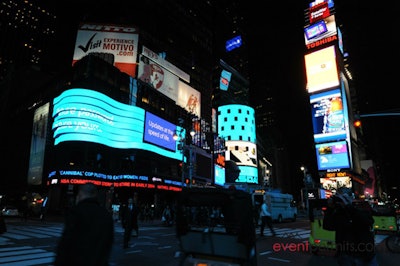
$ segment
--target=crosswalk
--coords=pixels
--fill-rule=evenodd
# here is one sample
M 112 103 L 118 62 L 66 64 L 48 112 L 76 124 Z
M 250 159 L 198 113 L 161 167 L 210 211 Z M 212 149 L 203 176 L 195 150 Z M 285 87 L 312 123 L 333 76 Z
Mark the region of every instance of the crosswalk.
M 21 240 L 34 239 L 40 239 L 60 237 L 63 229 L 63 224 L 56 224 L 52 225 L 41 226 L 33 225 L 12 225 L 7 227 L 7 232 L 0 235 L 0 266 L 19 266 L 40 265 L 51 266 L 55 256 L 54 252 L 49 252 L 52 248 L 49 246 L 34 246 L 26 245 L 20 246 L 16 243 Z M 310 235 L 310 230 L 305 228 L 294 229 L 292 228 L 275 228 L 276 237 L 283 238 L 297 239 L 306 242 Z M 145 231 L 160 231 L 166 227 L 153 226 L 140 228 L 141 234 L 142 236 Z M 375 238 L 377 244 L 381 243 L 388 236 L 384 235 L 376 235 Z M 123 233 L 123 228 L 119 225 L 115 227 L 116 233 Z M 272 235 L 269 228 L 265 228 L 264 233 L 267 237 Z M 256 230 L 257 235 L 261 234 L 259 226 Z
M 24 246 L 20 246 L 18 247 L 1 247 L 0 252 L 0 265 L 5 266 L 20 266 L 41 265 L 50 265 L 54 260 L 55 254 L 44 249 L 40 247 Z

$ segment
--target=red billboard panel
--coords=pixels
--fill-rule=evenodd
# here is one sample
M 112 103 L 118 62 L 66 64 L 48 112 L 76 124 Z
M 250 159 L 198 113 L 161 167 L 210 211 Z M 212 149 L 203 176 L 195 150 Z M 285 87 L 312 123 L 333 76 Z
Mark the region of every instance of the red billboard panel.
M 330 11 L 327 2 L 322 2 L 309 8 L 309 23 L 312 24 L 316 22 L 329 16 L 330 16 Z
M 112 64 L 122 72 L 126 73 L 130 76 L 135 77 L 136 73 L 138 40 L 138 32 L 136 28 L 116 25 L 109 25 L 86 23 L 79 25 L 73 57 L 73 64 L 88 54 L 95 54 L 102 57 L 108 62 Z

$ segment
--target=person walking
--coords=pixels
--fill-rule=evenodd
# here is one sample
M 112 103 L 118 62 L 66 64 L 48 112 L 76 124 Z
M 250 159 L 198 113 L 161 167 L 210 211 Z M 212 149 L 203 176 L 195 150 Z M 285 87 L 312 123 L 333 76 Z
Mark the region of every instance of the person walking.
M 131 238 L 132 234 L 132 230 L 136 230 L 136 236 L 137 238 L 139 234 L 138 221 L 138 214 L 139 210 L 135 203 L 134 202 L 133 198 L 129 198 L 128 200 L 128 204 L 123 208 L 122 213 L 122 223 L 124 230 L 123 244 L 123 248 L 125 249 L 129 247 L 129 242 Z
M 276 234 L 272 224 L 272 219 L 267 202 L 267 200 L 264 200 L 263 204 L 261 206 L 260 213 L 261 219 L 260 232 L 260 236 L 264 236 L 264 229 L 266 225 L 268 226 L 273 236 L 276 236 Z
M 114 222 L 111 213 L 104 207 L 99 204 L 97 187 L 91 183 L 87 183 L 79 186 L 78 192 L 75 200 L 76 204 L 67 213 L 63 231 L 56 250 L 56 255 L 54 263 L 55 266 L 68 266 L 72 265 L 77 266 L 108 266 L 114 240 Z
M 335 195 L 328 200 L 328 207 L 324 214 L 323 225 L 323 229 L 335 232 L 336 255 L 338 266 L 344 266 L 352 265 L 361 266 L 378 266 L 375 248 L 375 242 L 373 228 L 374 221 L 371 211 L 353 206 L 353 194 L 350 188 L 342 187 L 337 190 Z

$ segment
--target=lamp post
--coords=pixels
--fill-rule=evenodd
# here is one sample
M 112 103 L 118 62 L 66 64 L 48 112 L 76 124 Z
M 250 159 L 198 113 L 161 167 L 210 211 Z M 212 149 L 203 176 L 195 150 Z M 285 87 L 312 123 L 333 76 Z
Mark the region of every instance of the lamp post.
M 187 138 L 185 129 L 183 126 L 184 122 L 183 119 L 179 118 L 179 122 L 180 130 L 176 130 L 176 131 L 173 136 L 173 140 L 178 141 L 178 149 L 181 151 L 182 155 L 182 166 L 181 181 L 182 189 L 185 183 L 185 168 L 189 168 L 187 164 L 189 163 L 189 167 L 191 167 L 191 158 L 189 158 L 188 159 L 186 163 L 185 162 L 185 151 L 188 150 L 188 146 L 186 143 Z M 190 135 L 192 138 L 195 134 L 195 131 L 191 128 Z M 190 182 L 189 186 L 191 186 L 192 180 L 192 178 L 191 173 L 189 176 Z M 190 151 L 189 153 L 189 157 L 190 157 Z M 189 148 L 190 150 L 190 145 Z
M 305 192 L 302 193 L 303 197 L 303 202 L 305 202 L 305 208 L 308 210 L 309 205 L 308 198 L 307 179 L 307 168 L 305 166 L 301 166 L 300 169 L 303 173 L 303 179 L 304 189 L 301 190 Z

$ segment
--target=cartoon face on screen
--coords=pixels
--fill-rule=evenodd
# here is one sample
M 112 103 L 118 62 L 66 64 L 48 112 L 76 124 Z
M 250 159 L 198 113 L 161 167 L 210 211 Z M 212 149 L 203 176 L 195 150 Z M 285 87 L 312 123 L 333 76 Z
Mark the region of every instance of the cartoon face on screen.
M 162 69 L 158 66 L 154 64 L 152 64 L 151 67 L 150 82 L 155 89 L 159 89 L 162 86 L 164 78 L 164 73 Z

